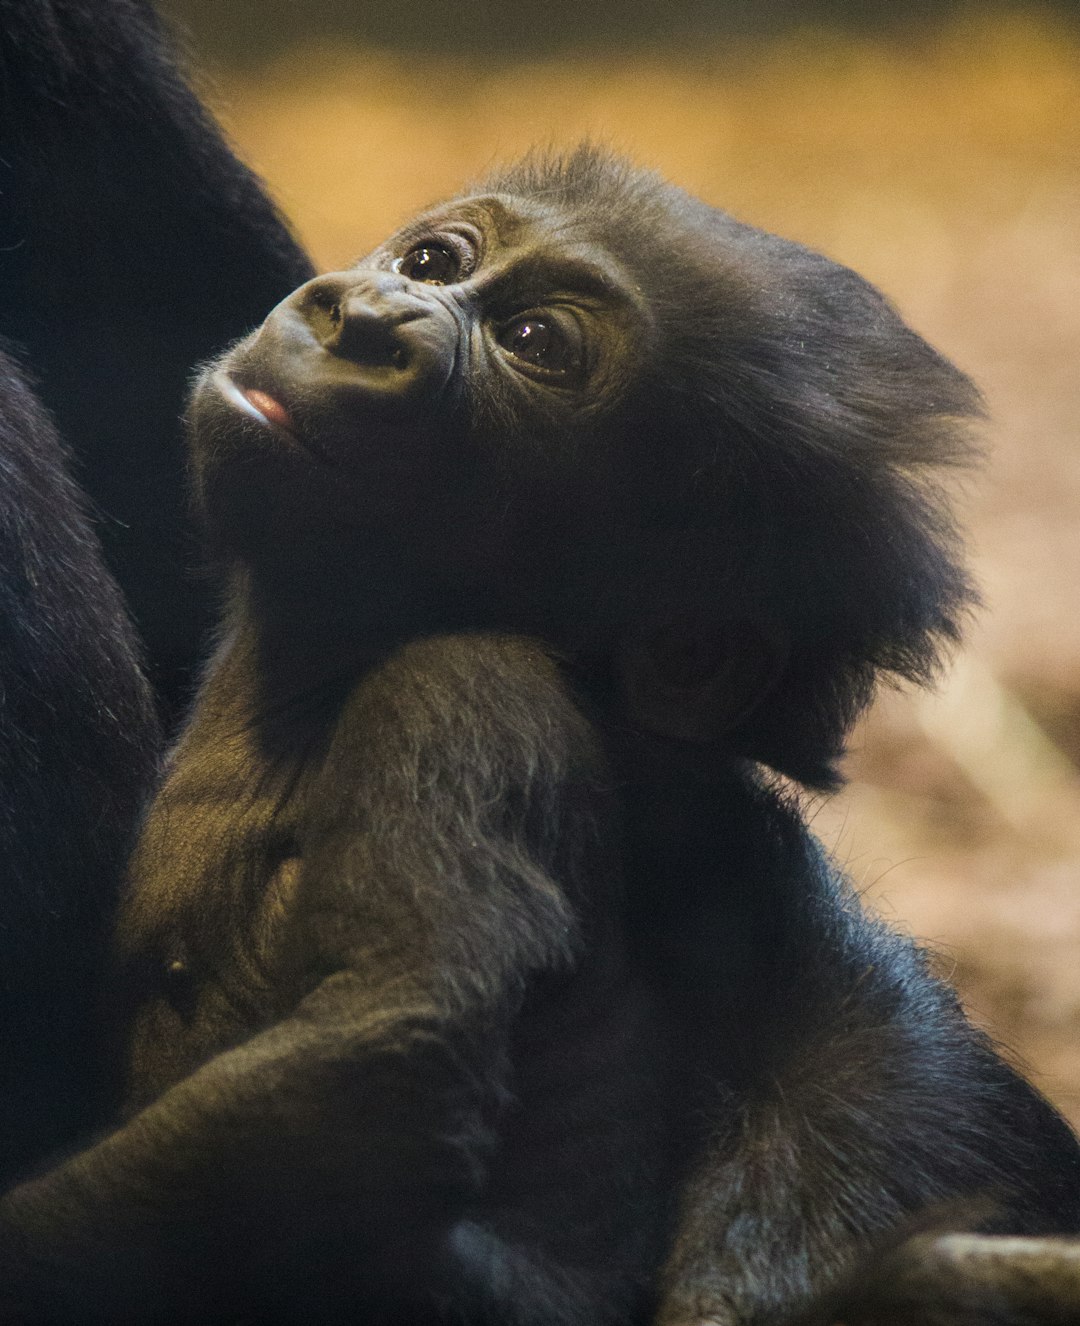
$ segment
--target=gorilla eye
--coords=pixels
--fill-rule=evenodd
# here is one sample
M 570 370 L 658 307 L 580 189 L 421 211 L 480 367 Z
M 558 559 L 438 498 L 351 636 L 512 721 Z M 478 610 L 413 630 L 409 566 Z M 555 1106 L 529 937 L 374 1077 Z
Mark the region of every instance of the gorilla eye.
M 504 325 L 497 334 L 498 343 L 517 360 L 547 373 L 564 375 L 578 366 L 577 346 L 560 326 L 551 319 L 535 315 L 523 315 Z
M 411 280 L 438 285 L 451 284 L 459 278 L 461 271 L 461 262 L 458 254 L 451 248 L 438 244 L 423 244 L 415 246 L 394 264 L 396 270 Z

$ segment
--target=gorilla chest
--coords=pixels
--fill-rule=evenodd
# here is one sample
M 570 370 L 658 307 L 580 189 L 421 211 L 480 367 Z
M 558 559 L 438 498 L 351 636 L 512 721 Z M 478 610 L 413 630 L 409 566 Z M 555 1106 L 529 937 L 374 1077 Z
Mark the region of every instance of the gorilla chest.
M 289 952 L 301 863 L 294 779 L 243 779 L 227 763 L 194 779 L 189 768 L 168 781 L 155 803 L 132 861 L 127 897 L 121 911 L 116 944 L 128 1069 L 128 1095 L 134 1104 L 151 1098 L 213 1056 L 285 1016 L 305 992 Z

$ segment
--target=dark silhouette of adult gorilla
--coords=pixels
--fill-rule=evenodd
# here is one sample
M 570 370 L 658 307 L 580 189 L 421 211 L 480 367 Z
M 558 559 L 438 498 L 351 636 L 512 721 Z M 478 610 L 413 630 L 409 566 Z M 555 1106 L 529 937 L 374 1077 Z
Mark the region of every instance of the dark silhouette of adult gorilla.
M 37 391 L 74 455 L 74 475 L 91 497 L 108 563 L 119 581 L 146 644 L 151 681 L 172 717 L 189 693 L 208 615 L 208 587 L 191 573 L 199 555 L 187 532 L 182 444 L 178 421 L 192 367 L 253 326 L 312 270 L 256 179 L 236 158 L 180 73 L 152 5 L 141 0 L 0 0 L 0 332 L 31 366 Z
M 178 421 L 189 375 L 197 362 L 258 321 L 310 269 L 256 180 L 236 159 L 178 72 L 151 7 L 136 0 L 0 0 L 0 351 L 0 506 L 0 1172 L 9 1177 L 80 1130 L 91 1113 L 101 1051 L 93 1037 L 103 937 L 133 824 L 152 779 L 158 736 L 139 669 L 140 650 L 101 554 L 98 537 L 144 634 L 153 684 L 167 716 L 175 714 L 188 691 L 206 617 L 207 586 L 191 573 L 198 556 L 186 533 L 184 465 Z M 64 468 L 67 464 L 92 501 L 85 503 Z
M 104 954 L 120 874 L 154 769 L 157 733 L 151 698 L 139 668 L 139 648 L 87 517 L 82 496 L 67 474 L 55 431 L 14 360 L 0 349 L 0 1179 L 5 1184 L 34 1161 L 84 1130 L 95 1111 L 104 1052 L 97 1025 Z

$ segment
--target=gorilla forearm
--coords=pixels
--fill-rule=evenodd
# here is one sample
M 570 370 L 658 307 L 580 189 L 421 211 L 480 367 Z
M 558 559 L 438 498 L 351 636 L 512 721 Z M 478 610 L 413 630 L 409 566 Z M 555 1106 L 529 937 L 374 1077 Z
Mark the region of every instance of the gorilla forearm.
M 183 1301 L 192 1318 L 225 1308 L 237 1269 L 220 1250 L 240 1247 L 271 1295 L 282 1256 L 292 1266 L 291 1240 L 321 1232 L 331 1248 L 353 1241 L 358 1290 L 387 1257 L 398 1267 L 416 1257 L 411 1275 L 428 1274 L 436 1234 L 479 1186 L 490 1147 L 491 1094 L 501 1086 L 491 1064 L 499 1062 L 496 1027 L 449 1025 L 440 1007 L 383 990 L 373 1004 L 369 982 L 360 990 L 347 972 L 322 984 L 289 1019 L 203 1065 L 105 1140 L 54 1171 L 9 1193 L 0 1205 L 0 1285 L 16 1304 L 24 1295 L 39 1320 L 53 1312 L 78 1319 L 148 1313 Z M 264 1228 L 253 1231 L 253 1211 Z

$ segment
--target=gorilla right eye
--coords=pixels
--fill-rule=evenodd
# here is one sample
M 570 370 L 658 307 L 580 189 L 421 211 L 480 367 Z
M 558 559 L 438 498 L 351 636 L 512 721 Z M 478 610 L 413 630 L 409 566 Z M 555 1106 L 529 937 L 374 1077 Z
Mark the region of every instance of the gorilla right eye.
M 563 326 L 553 318 L 534 314 L 525 314 L 517 317 L 499 329 L 496 340 L 519 363 L 540 371 L 544 376 L 565 377 L 581 370 L 582 352 L 579 337 L 571 326 Z
M 451 284 L 459 278 L 461 271 L 461 262 L 458 254 L 450 247 L 440 244 L 420 244 L 415 246 L 394 264 L 395 270 L 412 280 L 437 285 Z

